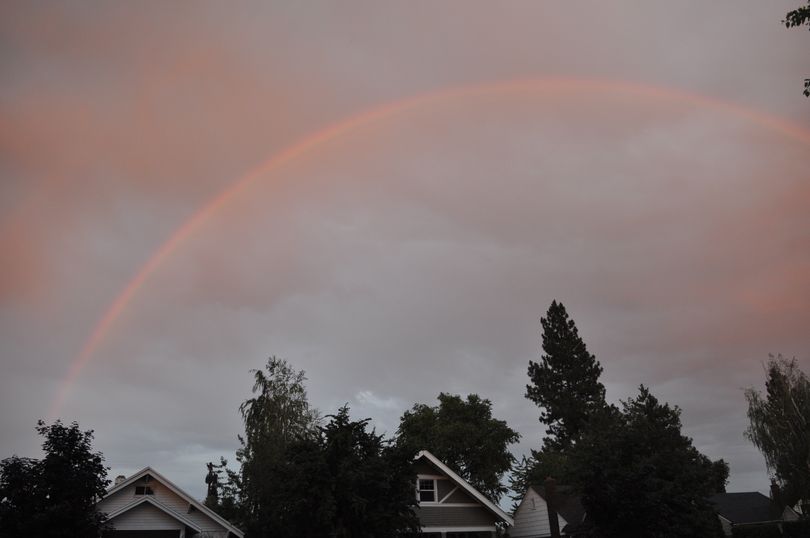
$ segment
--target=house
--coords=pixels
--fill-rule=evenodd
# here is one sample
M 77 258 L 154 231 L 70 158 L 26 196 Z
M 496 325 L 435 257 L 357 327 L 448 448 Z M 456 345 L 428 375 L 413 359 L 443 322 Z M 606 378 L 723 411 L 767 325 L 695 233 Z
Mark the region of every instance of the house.
M 557 515 L 557 528 L 561 536 L 573 536 L 585 527 L 585 510 L 578 496 L 573 494 L 567 486 L 554 486 L 553 481 L 546 480 L 546 485 L 531 485 L 527 490 L 517 508 L 514 517 L 514 525 L 510 532 L 510 538 L 542 538 L 552 536 L 551 524 L 553 520 L 549 516 L 549 503 Z
M 415 509 L 422 529 L 422 536 L 449 538 L 495 537 L 497 526 L 511 526 L 513 522 L 512 518 L 427 450 L 423 450 L 416 455 L 414 462 L 417 474 L 416 491 L 418 505 Z
M 758 492 L 742 492 L 740 493 L 722 493 L 714 495 L 709 499 L 713 504 L 726 536 L 732 536 L 734 530 L 741 527 L 746 527 L 774 525 L 790 521 L 797 521 L 800 515 L 789 506 L 782 508 L 770 498 Z
M 116 483 L 96 505 L 97 510 L 107 514 L 109 524 L 114 528 L 104 538 L 243 538 L 243 532 L 183 491 L 151 467 L 147 467 L 127 478 L 119 477 Z

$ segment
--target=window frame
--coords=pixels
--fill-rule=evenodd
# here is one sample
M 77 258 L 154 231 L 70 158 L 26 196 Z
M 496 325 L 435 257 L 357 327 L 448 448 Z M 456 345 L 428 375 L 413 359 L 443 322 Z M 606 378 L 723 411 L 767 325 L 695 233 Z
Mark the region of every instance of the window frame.
M 439 504 L 438 493 L 438 482 L 436 478 L 426 477 L 427 478 L 417 477 L 416 490 L 416 498 L 419 504 Z M 433 496 L 433 500 L 422 500 L 422 492 L 432 492 Z M 432 489 L 422 489 L 422 482 L 428 482 L 432 483 Z

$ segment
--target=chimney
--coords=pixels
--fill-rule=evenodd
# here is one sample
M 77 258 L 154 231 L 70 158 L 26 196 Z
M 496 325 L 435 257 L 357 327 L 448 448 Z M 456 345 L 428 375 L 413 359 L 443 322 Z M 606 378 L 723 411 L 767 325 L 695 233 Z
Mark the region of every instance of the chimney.
M 123 475 L 117 475 L 114 482 L 114 486 L 117 486 L 124 482 L 126 479 L 127 478 Z
M 549 521 L 550 535 L 551 538 L 560 538 L 560 533 L 558 517 L 556 509 L 556 480 L 551 477 L 547 477 L 544 483 L 546 501 Z
M 773 503 L 777 505 L 780 510 L 784 508 L 781 501 L 781 492 L 780 488 L 775 479 L 772 478 L 770 488 L 770 497 Z

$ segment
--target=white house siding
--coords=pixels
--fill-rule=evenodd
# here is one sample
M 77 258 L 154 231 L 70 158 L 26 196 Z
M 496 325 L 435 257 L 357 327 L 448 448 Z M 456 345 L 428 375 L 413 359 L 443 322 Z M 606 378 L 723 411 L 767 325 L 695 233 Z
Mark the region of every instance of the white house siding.
M 144 503 L 129 510 L 114 518 L 110 522 L 116 530 L 181 530 L 185 527 L 183 524 L 151 504 Z
M 190 503 L 153 478 L 148 483 L 142 478 L 99 502 L 97 509 L 103 513 L 111 514 L 143 497 L 135 495 L 135 487 L 140 486 L 147 486 L 151 488 L 154 494 L 150 497 L 196 525 L 203 530 L 202 536 L 209 538 L 227 537 L 228 533 L 227 529 L 203 513 L 191 507 Z M 129 511 L 114 519 L 113 523 L 118 529 L 119 518 L 129 513 Z
M 510 536 L 514 538 L 527 538 L 546 537 L 550 536 L 550 527 L 549 523 L 547 505 L 544 499 L 530 487 L 514 516 L 514 525 L 509 531 Z M 559 527 L 561 531 L 566 524 L 564 519 L 558 515 Z

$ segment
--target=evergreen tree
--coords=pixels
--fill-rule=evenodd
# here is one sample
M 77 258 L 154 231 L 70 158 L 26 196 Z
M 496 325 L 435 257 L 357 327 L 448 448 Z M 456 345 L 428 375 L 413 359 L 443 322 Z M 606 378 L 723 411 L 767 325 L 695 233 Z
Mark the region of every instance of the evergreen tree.
M 509 427 L 506 422 L 492 417 L 491 401 L 470 393 L 465 400 L 458 395 L 439 393 L 439 405 L 434 407 L 419 403 L 402 415 L 398 432 L 398 444 L 413 456 L 420 450 L 427 449 L 480 491 L 494 501 L 498 501 L 507 488 L 501 482 L 503 475 L 511 469 L 514 459 L 507 447 L 519 440 L 520 434 Z
M 106 515 L 96 512 L 95 504 L 105 493 L 109 482 L 106 478 L 107 469 L 103 463 L 103 454 L 92 451 L 93 431 L 80 431 L 77 422 L 65 427 L 60 420 L 49 426 L 40 420 L 35 430 L 45 438 L 42 446 L 46 456 L 40 460 L 15 456 L 0 461 L 0 537 L 7 538 L 26 536 L 35 536 L 45 538 L 99 537 L 105 528 Z
M 605 407 L 605 389 L 599 378 L 603 369 L 580 337 L 574 321 L 570 319 L 563 304 L 553 301 L 545 318 L 541 318 L 543 354 L 539 363 L 530 360 L 528 372 L 531 383 L 526 386 L 526 397 L 541 407 L 540 422 L 548 426 L 543 448 L 556 451 L 563 450 L 575 443 L 589 417 L 594 413 Z
M 728 478 L 728 466 L 722 460 L 712 462 L 692 445 L 691 439 L 681 434 L 680 409 L 661 403 L 642 385 L 637 398 L 624 402 L 621 410 L 600 414 L 589 422 L 589 427 L 570 451 L 569 474 L 580 493 L 589 518 L 597 528 L 600 535 L 605 537 L 684 538 L 721 536 L 718 522 L 708 498 L 723 489 Z

